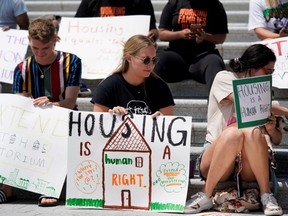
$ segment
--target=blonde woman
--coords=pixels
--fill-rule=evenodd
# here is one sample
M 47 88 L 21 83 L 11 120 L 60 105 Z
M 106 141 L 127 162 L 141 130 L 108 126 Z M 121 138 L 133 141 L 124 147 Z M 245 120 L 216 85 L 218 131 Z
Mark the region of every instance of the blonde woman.
M 115 72 L 100 83 L 95 91 L 91 101 L 94 105 L 93 111 L 98 112 L 107 112 L 109 111 L 121 115 L 128 113 L 137 114 L 153 115 L 152 117 L 159 115 L 173 115 L 174 101 L 167 84 L 153 72 L 154 68 L 158 61 L 156 55 L 157 47 L 156 43 L 147 36 L 141 35 L 135 35 L 128 39 L 124 46 L 121 65 L 119 67 Z

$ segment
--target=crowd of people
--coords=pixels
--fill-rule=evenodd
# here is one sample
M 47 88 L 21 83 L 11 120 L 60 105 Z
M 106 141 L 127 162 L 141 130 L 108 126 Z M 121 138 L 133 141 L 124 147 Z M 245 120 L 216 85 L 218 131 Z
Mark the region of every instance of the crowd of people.
M 75 14 L 75 18 L 138 15 L 150 15 L 150 25 L 148 35 L 133 35 L 124 43 L 120 66 L 100 83 L 93 93 L 91 100 L 94 112 L 109 112 L 119 115 L 124 115 L 128 113 L 146 115 L 156 118 L 160 115 L 173 115 L 175 103 L 167 82 L 177 82 L 187 79 L 193 79 L 208 86 L 209 90 L 207 122 L 207 133 L 201 154 L 198 159 L 197 167 L 201 178 L 205 182 L 203 190 L 192 196 L 186 203 L 185 213 L 198 213 L 213 208 L 213 203 L 211 198 L 218 182 L 230 180 L 235 174 L 236 164 L 241 162 L 241 169 L 238 174 L 243 181 L 258 183 L 264 215 L 282 215 L 283 211 L 273 194 L 269 185 L 270 168 L 268 147 L 261 127 L 238 128 L 236 122 L 233 88 L 232 81 L 243 78 L 270 75 L 274 72 L 276 57 L 273 51 L 263 44 L 254 44 L 245 49 L 240 57 L 230 58 L 229 65 L 231 71 L 227 70 L 222 57 L 215 45 L 224 43 L 228 32 L 228 24 L 226 12 L 220 0 L 168 0 L 162 12 L 158 28 L 151 0 L 127 0 L 122 2 L 113 0 L 82 0 Z M 60 39 L 57 33 L 57 27 L 52 19 L 38 18 L 30 22 L 28 16 L 28 12 L 23 0 L 1 0 L 0 5 L 0 25 L 5 32 L 11 28 L 27 29 L 29 42 L 32 54 L 23 61 L 16 65 L 13 80 L 13 93 L 33 98 L 33 105 L 38 106 L 58 106 L 77 111 L 77 99 L 81 85 L 81 76 L 82 72 L 81 59 L 75 54 L 55 50 L 55 45 Z M 248 29 L 253 30 L 259 39 L 263 40 L 288 36 L 288 25 L 286 17 L 288 10 L 288 0 L 250 0 Z M 275 114 L 288 116 L 287 108 L 279 106 L 273 106 L 269 121 L 263 126 L 275 145 L 281 144 L 282 134 L 276 127 L 276 121 Z M 0 203 L 10 202 L 15 200 L 12 187 L 4 184 L 0 191 Z M 42 195 L 39 199 L 39 206 L 53 206 L 58 204 L 58 199 Z M 168 48 L 158 52 L 157 47 L 157 40 L 169 42 Z M 131 107 L 131 101 L 135 101 Z

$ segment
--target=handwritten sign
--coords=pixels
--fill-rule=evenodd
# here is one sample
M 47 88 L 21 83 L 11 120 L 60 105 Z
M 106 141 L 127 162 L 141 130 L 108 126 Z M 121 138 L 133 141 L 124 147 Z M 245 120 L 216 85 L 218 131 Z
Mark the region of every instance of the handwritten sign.
M 0 94 L 0 179 L 2 183 L 26 190 L 59 198 L 63 186 L 67 171 L 67 152 L 68 130 L 68 110 L 58 107 L 41 108 L 33 106 L 32 99 L 17 95 L 9 94 Z
M 275 87 L 284 89 L 288 88 L 288 37 L 281 37 L 281 38 L 266 40 L 259 42 L 267 46 L 273 50 L 276 56 L 277 60 L 275 64 L 275 70 L 273 74 L 273 87 Z
M 29 42 L 28 41 L 28 31 L 26 30 L 17 30 L 11 29 L 8 31 L 0 31 L 0 39 L 1 43 L 0 50 L 0 81 L 3 82 L 12 84 L 13 82 L 13 78 L 14 70 L 17 64 L 24 60 L 27 50 Z
M 190 144 L 192 120 L 191 117 L 172 116 L 160 116 L 153 120 L 151 116 L 141 115 L 134 115 L 131 117 L 122 118 L 110 113 L 75 112 L 70 112 L 69 127 L 68 169 L 67 180 L 67 186 L 66 205 L 75 207 L 123 209 L 178 212 L 183 212 L 187 194 L 189 175 Z
M 120 63 L 122 56 L 123 45 L 127 39 L 136 34 L 142 34 L 147 35 L 149 31 L 150 16 L 142 15 L 138 15 L 136 16 L 125 16 L 90 18 L 71 18 L 63 17 L 60 24 L 59 35 L 61 39 L 59 43 L 56 44 L 56 49 L 59 50 L 73 53 L 78 55 L 82 60 L 82 78 L 87 79 L 101 79 L 105 78 L 113 71 L 117 68 Z
M 261 125 L 267 122 L 270 115 L 271 104 L 272 98 L 272 78 L 271 74 L 266 76 L 262 76 L 250 78 L 246 78 L 235 80 L 233 80 L 233 88 L 235 104 L 237 119 L 238 128 L 248 127 Z

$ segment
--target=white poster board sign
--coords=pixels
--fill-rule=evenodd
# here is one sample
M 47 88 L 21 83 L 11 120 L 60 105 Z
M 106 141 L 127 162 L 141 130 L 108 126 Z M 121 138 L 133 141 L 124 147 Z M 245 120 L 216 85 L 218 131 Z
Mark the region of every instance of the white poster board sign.
M 60 24 L 59 35 L 61 39 L 56 45 L 56 49 L 76 54 L 82 59 L 82 78 L 87 79 L 101 79 L 105 78 L 119 66 L 123 51 L 123 44 L 127 39 L 136 34 L 142 34 L 147 35 L 149 31 L 150 16 L 144 15 L 138 15 L 134 16 L 125 16 L 90 18 L 71 18 L 63 17 Z
M 67 185 L 66 206 L 89 208 L 102 208 L 156 211 L 183 212 L 186 200 L 189 180 L 190 142 L 192 121 L 192 117 L 170 116 L 160 116 L 153 120 L 151 116 L 139 115 L 123 118 L 110 113 L 78 112 L 70 112 Z
M 44 108 L 34 107 L 32 99 L 17 95 L 9 94 L 0 94 L 0 178 L 2 183 L 33 192 L 59 198 L 63 186 L 67 171 L 67 152 L 68 130 L 68 112 L 70 110 L 54 106 Z
M 0 30 L 0 39 L 1 43 L 0 50 L 0 82 L 3 82 L 11 84 L 13 83 L 13 78 L 14 70 L 18 63 L 19 63 L 25 59 L 25 57 L 27 50 L 29 42 L 28 39 L 28 31 L 26 30 L 17 30 L 11 29 L 7 31 L 4 31 Z
M 266 40 L 259 42 L 267 46 L 273 50 L 275 54 L 277 59 L 275 65 L 275 70 L 273 74 L 273 84 L 272 82 L 273 87 L 276 87 L 282 89 L 287 89 L 288 87 L 288 37 L 281 37 L 281 38 Z
M 271 114 L 270 108 L 271 110 L 272 93 L 272 79 L 271 75 L 266 75 L 268 76 L 263 76 L 233 80 L 233 87 L 235 106 L 238 128 L 242 128 L 262 125 L 268 121 L 268 118 Z

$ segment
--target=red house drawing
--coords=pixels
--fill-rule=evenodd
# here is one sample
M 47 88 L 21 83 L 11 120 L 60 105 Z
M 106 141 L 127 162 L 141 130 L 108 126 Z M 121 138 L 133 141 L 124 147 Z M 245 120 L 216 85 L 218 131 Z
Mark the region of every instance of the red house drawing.
M 151 174 L 151 150 L 145 139 L 130 118 L 126 118 L 111 137 L 107 143 L 103 150 L 102 164 L 103 168 L 102 170 L 103 174 L 103 192 L 104 208 L 129 209 L 136 209 L 149 210 L 151 199 L 151 189 L 152 185 Z

